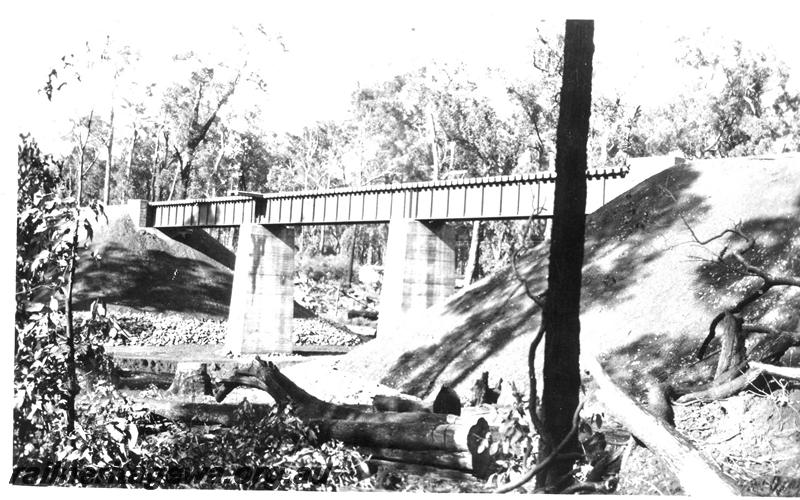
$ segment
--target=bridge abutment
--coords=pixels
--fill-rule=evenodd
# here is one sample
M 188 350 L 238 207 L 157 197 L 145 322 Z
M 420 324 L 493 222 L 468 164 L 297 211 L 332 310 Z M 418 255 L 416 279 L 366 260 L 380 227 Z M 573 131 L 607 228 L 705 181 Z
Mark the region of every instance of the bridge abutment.
M 293 323 L 294 231 L 290 226 L 267 226 L 251 223 L 241 224 L 237 249 L 226 342 L 226 347 L 236 355 L 269 352 L 291 353 L 293 345 L 292 330 Z
M 378 332 L 391 335 L 391 331 L 398 327 L 404 315 L 426 309 L 452 295 L 455 288 L 455 232 L 443 222 L 424 222 L 415 220 L 397 219 L 390 222 L 386 253 L 384 257 L 384 277 L 380 302 Z

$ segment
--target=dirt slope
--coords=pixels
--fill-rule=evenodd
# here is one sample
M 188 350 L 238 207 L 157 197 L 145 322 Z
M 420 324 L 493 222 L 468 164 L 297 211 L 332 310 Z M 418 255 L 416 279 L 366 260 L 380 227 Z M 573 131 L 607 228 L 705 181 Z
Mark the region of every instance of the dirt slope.
M 125 206 L 111 206 L 106 209 L 108 221 L 96 224 L 94 237 L 89 248 L 101 256 L 99 261 L 91 260 L 88 250 L 82 257 L 77 274 L 76 301 L 78 309 L 87 309 L 95 298 L 101 298 L 118 308 L 129 308 L 142 311 L 205 317 L 221 320 L 227 319 L 233 279 L 233 271 L 224 264 L 158 230 L 151 229 L 141 230 L 133 225 Z M 295 302 L 294 317 L 305 319 L 315 317 L 311 311 Z
M 800 273 L 800 155 L 699 161 L 662 170 L 588 217 L 584 275 L 582 326 L 582 352 L 603 354 L 618 381 L 634 391 L 643 374 L 650 373 L 663 378 L 671 369 L 686 361 L 702 340 L 713 315 L 736 302 L 752 280 L 721 273 L 703 261 L 719 251 L 728 240 L 720 238 L 705 249 L 693 243 L 681 214 L 700 238 L 707 238 L 741 221 L 743 230 L 757 238 L 760 250 L 752 257 L 755 263 L 771 269 Z M 539 309 L 527 298 L 509 269 L 464 289 L 447 302 L 413 318 L 393 331 L 337 360 L 292 367 L 291 373 L 302 386 L 317 387 L 321 396 L 331 376 L 337 373 L 349 380 L 377 382 L 426 398 L 442 384 L 454 385 L 463 398 L 478 375 L 486 370 L 527 390 L 526 362 L 528 347 L 539 324 Z M 796 328 L 800 309 L 800 293 L 796 290 L 775 290 L 751 312 L 753 318 L 784 328 Z M 528 254 L 521 267 L 535 290 L 543 290 L 546 282 L 548 242 Z M 632 174 L 641 177 L 672 162 L 668 159 L 650 159 L 632 164 Z M 800 353 L 793 353 L 793 364 L 800 364 Z
M 232 273 L 221 264 L 189 247 L 171 240 L 156 230 L 139 231 L 127 216 L 124 206 L 107 207 L 108 224 L 103 223 L 97 224 L 91 248 L 101 256 L 100 261 L 93 261 L 86 255 L 81 259 L 77 274 L 76 295 L 79 309 L 86 309 L 94 298 L 102 297 L 109 303 L 147 311 L 162 312 L 180 312 L 186 314 L 219 317 L 226 316 L 231 293 Z

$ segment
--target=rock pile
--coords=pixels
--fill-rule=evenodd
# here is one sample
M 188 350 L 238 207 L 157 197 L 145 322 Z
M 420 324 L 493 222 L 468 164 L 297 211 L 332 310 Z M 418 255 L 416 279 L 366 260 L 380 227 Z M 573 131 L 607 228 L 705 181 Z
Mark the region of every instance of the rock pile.
M 353 346 L 358 345 L 364 342 L 364 337 L 352 333 L 346 328 L 318 317 L 305 319 L 295 318 L 294 323 L 294 338 L 296 345 L 321 345 L 344 346 Z
M 161 346 L 184 344 L 196 344 L 200 345 L 221 344 L 225 342 L 226 328 L 226 320 L 210 318 L 195 318 L 177 314 L 119 312 L 112 315 L 114 320 L 109 328 L 109 342 L 117 344 Z M 344 327 L 322 318 L 294 318 L 294 335 L 296 345 L 314 345 L 355 346 L 365 341 L 363 336 L 354 334 Z M 79 323 L 90 317 L 89 313 L 75 313 Z M 124 335 L 116 334 L 117 324 Z

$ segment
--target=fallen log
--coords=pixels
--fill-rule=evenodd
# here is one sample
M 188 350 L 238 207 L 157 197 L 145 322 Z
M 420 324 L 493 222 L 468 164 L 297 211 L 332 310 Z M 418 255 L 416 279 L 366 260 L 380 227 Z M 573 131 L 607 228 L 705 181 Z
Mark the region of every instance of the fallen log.
M 239 404 L 177 402 L 144 398 L 146 399 L 134 399 L 135 403 L 162 417 L 195 425 L 210 424 L 217 424 L 225 426 L 234 425 L 236 412 L 239 408 Z M 465 419 L 453 415 L 435 414 L 425 412 L 417 413 L 376 412 L 357 415 L 350 415 L 341 421 L 348 422 L 355 421 L 373 425 L 412 424 L 419 424 L 431 426 L 442 425 L 452 425 L 457 426 L 464 425 L 468 422 L 476 423 L 474 419 Z M 267 404 L 249 403 L 255 411 L 255 417 L 266 415 L 272 406 Z
M 733 480 L 723 473 L 721 469 L 696 448 L 684 437 L 663 420 L 652 415 L 624 393 L 608 376 L 598 361 L 593 358 L 587 357 L 582 360 L 583 367 L 588 370 L 600 388 L 598 396 L 608 410 L 634 435 L 659 457 L 674 472 L 687 495 L 700 495 L 709 497 L 723 495 L 741 495 Z
M 796 367 L 790 367 L 778 366 L 764 363 L 752 362 L 750 364 L 751 369 L 761 370 L 766 374 L 779 377 L 797 380 L 800 380 L 800 368 Z
M 306 392 L 280 372 L 274 364 L 256 357 L 249 367 L 237 370 L 233 377 L 218 381 L 218 387 L 214 394 L 220 403 L 234 388 L 241 385 L 262 389 L 269 393 L 278 405 L 291 404 L 299 418 L 310 424 L 319 425 L 321 437 L 336 439 L 348 444 L 381 448 L 390 448 L 408 450 L 438 450 L 452 452 L 469 452 L 472 458 L 472 471 L 479 477 L 484 476 L 489 469 L 492 462 L 487 444 L 497 433 L 497 429 L 490 426 L 485 418 L 474 415 L 469 417 L 423 412 L 374 412 L 371 406 L 361 405 L 338 405 L 322 401 Z
M 146 398 L 133 400 L 134 404 L 142 407 L 155 414 L 170 420 L 183 422 L 192 425 L 205 425 L 216 424 L 230 427 L 235 424 L 238 405 L 230 404 L 220 404 L 176 402 Z M 253 417 L 257 419 L 262 418 L 269 413 L 271 406 L 264 404 L 251 404 L 253 412 Z
M 362 454 L 370 456 L 374 459 L 384 460 L 409 464 L 429 466 L 455 470 L 472 471 L 472 458 L 470 452 L 445 452 L 438 450 L 430 450 L 414 451 L 388 448 L 360 447 L 359 450 Z
M 340 440 L 345 443 L 361 446 L 410 450 L 438 450 L 454 452 L 470 451 L 471 443 L 477 438 L 483 439 L 490 426 L 482 418 L 472 422 L 438 423 L 416 422 L 409 423 L 381 422 L 370 422 L 362 419 L 354 420 L 339 420 L 333 419 L 313 420 L 309 423 L 319 425 L 321 437 Z
M 216 380 L 216 386 L 213 393 L 218 402 L 222 402 L 226 396 L 238 386 L 252 387 L 268 392 L 279 406 L 291 405 L 295 410 L 296 414 L 304 421 L 310 418 L 325 419 L 343 419 L 371 411 L 371 407 L 366 405 L 338 405 L 323 401 L 313 396 L 298 386 L 281 372 L 274 363 L 262 361 L 257 355 L 255 359 L 247 368 L 239 368 L 232 377 Z
M 716 400 L 732 396 L 746 389 L 759 379 L 765 372 L 760 369 L 750 369 L 741 375 L 733 379 L 723 383 L 717 384 L 713 384 L 704 389 L 682 395 L 675 402 L 682 404 L 692 402 L 704 402 Z
M 399 396 L 393 396 L 377 395 L 373 397 L 373 406 L 376 411 L 383 412 L 430 412 L 431 410 L 430 405 L 427 405 L 421 401 L 417 401 L 412 399 L 406 398 Z

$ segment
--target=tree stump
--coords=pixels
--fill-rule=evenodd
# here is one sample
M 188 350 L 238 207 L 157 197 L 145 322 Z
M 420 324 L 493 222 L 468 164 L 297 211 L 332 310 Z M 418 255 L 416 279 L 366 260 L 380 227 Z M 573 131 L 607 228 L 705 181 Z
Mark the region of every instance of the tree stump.
M 207 372 L 207 367 L 206 363 L 198 362 L 179 362 L 177 365 L 175 375 L 172 383 L 168 390 L 171 393 L 177 395 L 209 395 L 213 392 L 210 378 Z
M 722 330 L 721 339 L 721 349 L 717 365 L 714 376 L 715 383 L 722 383 L 730 380 L 741 374 L 739 369 L 746 357 L 743 331 L 742 330 L 742 318 L 726 311 L 724 317 L 720 324 Z
M 457 393 L 450 387 L 446 386 L 442 386 L 433 404 L 433 413 L 442 414 L 446 414 L 461 415 L 461 402 Z
M 499 379 L 498 383 L 493 388 L 489 386 L 488 372 L 483 372 L 480 378 L 475 381 L 472 390 L 472 395 L 470 399 L 470 406 L 477 406 L 483 404 L 496 404 L 501 392 L 503 379 Z

